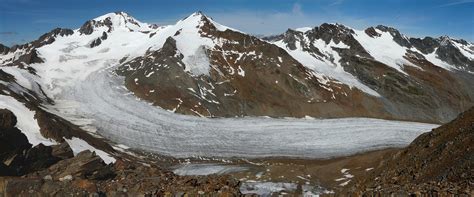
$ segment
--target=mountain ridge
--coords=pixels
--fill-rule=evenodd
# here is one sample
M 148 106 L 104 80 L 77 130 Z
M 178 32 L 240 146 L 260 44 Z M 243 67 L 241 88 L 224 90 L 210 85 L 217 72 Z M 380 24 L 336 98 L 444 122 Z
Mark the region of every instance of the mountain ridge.
M 462 40 L 456 40 L 446 37 L 435 39 L 427 37 L 423 39 L 406 37 L 394 28 L 380 25 L 359 31 L 338 23 L 332 24 L 325 23 L 310 29 L 290 30 L 277 36 L 258 38 L 219 24 L 201 12 L 196 12 L 180 20 L 174 25 L 156 26 L 141 22 L 125 12 L 113 12 L 86 21 L 80 28 L 73 30 L 58 28 L 28 44 L 10 48 L 3 46 L 0 61 L 4 65 L 23 67 L 46 78 L 46 84 L 52 87 L 59 81 L 70 85 L 97 68 L 88 71 L 88 66 L 75 71 L 57 67 L 47 69 L 39 64 L 59 64 L 84 58 L 88 59 L 95 54 L 112 64 L 122 64 L 118 73 L 126 78 L 125 85 L 139 97 L 168 110 L 191 115 L 214 116 L 244 116 L 303 117 L 307 116 L 324 117 L 337 117 L 358 116 L 434 122 L 447 121 L 473 103 L 474 92 L 468 89 L 450 90 L 450 86 L 467 87 L 472 83 L 472 43 Z M 138 66 L 131 72 L 124 72 L 131 68 L 126 65 L 136 58 L 164 56 L 154 52 L 162 49 L 170 45 L 177 59 L 167 60 L 167 64 L 176 64 L 173 72 L 168 72 L 167 77 L 177 74 L 188 81 L 178 86 L 172 85 L 181 79 L 147 78 L 165 71 L 150 71 L 157 68 L 154 62 Z M 281 65 L 289 63 L 300 70 L 292 73 L 282 72 Z M 260 90 L 274 89 L 268 92 L 254 92 L 252 83 L 260 84 Z M 58 71 L 72 73 L 70 78 L 61 77 Z M 61 89 L 46 91 L 48 95 L 60 94 Z M 56 50 L 61 54 L 58 60 L 51 61 Z M 437 84 L 437 80 L 445 81 L 451 85 Z M 258 70 L 265 72 L 251 78 Z M 442 95 L 440 99 L 433 99 L 433 95 Z M 218 83 L 230 80 L 230 85 Z M 148 82 L 137 86 L 136 81 Z M 166 94 L 158 94 L 160 87 Z M 116 50 L 122 47 L 128 48 L 123 50 Z

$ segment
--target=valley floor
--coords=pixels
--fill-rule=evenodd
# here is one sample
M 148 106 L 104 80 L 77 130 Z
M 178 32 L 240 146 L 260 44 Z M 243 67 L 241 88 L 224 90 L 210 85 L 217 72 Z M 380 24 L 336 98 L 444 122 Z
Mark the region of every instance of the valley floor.
M 241 193 L 255 193 L 263 195 L 267 195 L 271 193 L 278 194 L 299 194 L 314 195 L 329 194 L 341 191 L 352 185 L 356 178 L 362 178 L 379 165 L 379 162 L 400 150 L 391 148 L 377 151 L 371 151 L 350 156 L 327 159 L 296 159 L 282 158 L 244 159 L 227 160 L 226 162 L 205 161 L 201 160 L 200 161 L 194 160 L 184 164 L 179 164 L 170 168 L 178 175 L 208 175 L 212 173 L 223 174 L 228 174 L 242 182 L 240 189 Z

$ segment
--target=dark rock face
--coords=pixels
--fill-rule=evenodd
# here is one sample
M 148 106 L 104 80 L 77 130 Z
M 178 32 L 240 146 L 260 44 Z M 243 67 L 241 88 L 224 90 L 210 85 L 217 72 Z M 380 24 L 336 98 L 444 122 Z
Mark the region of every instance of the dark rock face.
M 32 148 L 24 134 L 13 126 L 16 124 L 16 117 L 9 110 L 0 110 L 1 125 L 0 126 L 0 160 L 6 166 L 2 166 L 8 175 L 22 175 L 27 173 L 44 169 L 59 161 L 59 158 L 54 157 L 52 154 L 52 148 L 40 144 Z M 6 167 L 9 170 L 5 170 Z
M 16 116 L 10 111 L 5 109 L 0 109 L 0 129 L 4 130 L 9 129 L 10 129 L 14 128 L 17 122 Z
M 93 19 L 88 21 L 83 24 L 79 30 L 80 34 L 91 35 L 95 28 L 100 27 L 104 27 L 104 26 L 108 28 L 107 32 L 110 33 L 113 29 L 113 23 L 111 17 L 108 17 L 103 20 L 97 21 Z M 122 12 L 117 12 L 113 13 L 117 16 L 114 17 L 120 17 L 124 19 L 125 23 L 130 23 L 139 26 L 141 25 L 127 14 L 128 13 Z
M 91 48 L 98 46 L 101 44 L 101 38 L 98 38 L 94 40 L 90 45 Z
M 92 48 L 98 46 L 102 43 L 102 41 L 107 39 L 108 36 L 106 32 L 103 32 L 102 36 L 98 38 L 97 38 L 90 43 L 90 47 Z
M 300 41 L 302 40 L 303 34 L 304 33 L 296 31 L 289 29 L 288 29 L 286 33 L 282 35 L 283 37 L 284 42 L 287 43 L 287 47 L 292 50 L 296 50 L 297 43 L 298 45 L 299 45 L 303 44 L 299 42 Z M 317 52 L 321 53 L 319 51 L 319 50 Z M 296 42 L 298 41 L 298 43 Z
M 108 36 L 106 32 L 103 32 L 102 36 L 101 37 L 100 36 L 101 40 L 106 40 Z
M 25 135 L 19 130 L 15 127 L 16 123 L 16 119 L 15 115 L 11 112 L 4 109 L 0 109 L 0 162 L 4 165 L 0 167 L 4 170 L 0 170 L 0 171 L 5 173 L 0 175 L 14 175 L 15 173 L 13 169 L 12 170 L 13 166 L 4 164 L 5 163 L 9 164 L 16 159 L 18 155 L 22 155 L 25 151 L 31 148 L 31 144 L 28 141 Z
M 90 35 L 93 31 L 94 22 L 92 21 L 88 21 L 84 23 L 79 30 L 79 31 L 81 34 Z
M 382 26 L 384 25 L 378 25 L 376 28 L 384 32 L 388 32 L 392 35 L 395 42 L 402 46 L 410 48 L 411 46 L 411 44 L 406 36 L 402 35 L 398 30 L 392 27 Z
M 439 47 L 439 42 L 435 39 L 431 37 L 426 37 L 422 39 L 418 38 L 410 38 L 410 42 L 414 47 L 420 51 L 425 54 L 429 54 L 434 52 L 437 47 Z
M 11 171 L 13 175 L 19 176 L 33 172 L 45 169 L 52 165 L 60 160 L 60 158 L 54 157 L 51 153 L 52 148 L 41 144 L 40 144 L 32 148 L 25 150 L 22 152 L 15 154 L 10 157 L 4 162 L 8 167 Z
M 380 37 L 381 35 L 380 33 L 376 32 L 375 28 L 373 27 L 369 27 L 371 28 L 367 28 L 364 32 L 368 35 L 373 38 L 376 37 Z
M 79 31 L 81 34 L 90 35 L 94 31 L 94 27 L 99 27 L 104 26 L 108 27 L 108 32 L 111 32 L 112 30 L 112 25 L 113 25 L 110 17 L 109 17 L 102 21 L 88 20 L 79 30 Z
M 0 44 L 0 54 L 7 54 L 9 52 L 10 48 L 2 44 Z
M 439 48 L 436 50 L 436 54 L 437 54 L 439 58 L 448 63 L 454 65 L 458 68 L 464 70 L 470 71 L 474 71 L 474 61 L 469 59 L 462 54 L 459 50 L 459 49 L 454 46 L 452 42 L 457 42 L 456 40 L 452 40 L 449 38 L 445 37 L 441 37 L 439 40 L 440 44 Z
M 4 62 L 5 66 L 15 66 L 24 67 L 24 64 L 41 63 L 45 62 L 39 55 L 36 49 L 37 48 L 50 44 L 55 41 L 56 36 L 68 36 L 74 34 L 73 30 L 69 29 L 56 28 L 48 33 L 42 35 L 38 39 L 26 44 L 20 45 L 15 45 L 8 49 L 8 48 L 0 46 L 0 55 L 3 49 L 3 54 L 18 52 L 16 51 L 21 50 L 25 52 L 14 61 L 11 59 Z
M 348 28 L 343 25 L 339 24 L 333 24 L 323 23 L 321 26 L 313 28 L 310 32 L 309 36 L 307 36 L 311 39 L 321 39 L 328 43 L 332 40 L 336 43 L 338 43 L 341 41 L 349 39 L 354 32 L 352 29 Z
M 435 52 L 438 57 L 443 61 L 449 64 L 454 65 L 459 69 L 464 70 L 470 71 L 474 71 L 474 61 L 466 57 L 460 52 L 458 48 L 454 46 L 454 43 L 457 43 L 461 45 L 468 45 L 467 41 L 463 40 L 458 40 L 450 38 L 446 36 L 443 36 L 438 38 L 426 37 L 424 39 L 416 38 L 410 38 L 411 45 L 420 51 L 425 54 L 429 54 Z
M 25 155 L 23 163 L 27 165 L 26 166 L 24 170 L 27 172 L 33 172 L 41 170 L 47 168 L 52 165 L 58 162 L 61 159 L 52 155 L 52 147 L 43 145 L 44 144 L 40 144 L 28 150 Z
M 340 50 L 339 52 L 342 53 L 353 56 L 359 56 L 363 57 L 372 58 L 370 55 L 362 46 L 353 36 L 354 32 L 353 30 L 340 24 L 329 24 L 325 23 L 320 26 L 313 29 L 305 33 L 310 40 L 308 41 L 312 42 L 317 39 L 322 39 L 327 44 L 332 41 L 337 44 L 337 43 L 341 42 L 349 46 L 349 49 Z M 318 49 L 312 45 L 309 46 L 314 49 L 310 50 L 313 51 Z
M 47 168 L 61 160 L 72 158 L 74 156 L 72 151 L 68 144 L 64 142 L 58 145 L 51 146 L 46 146 L 40 144 L 32 148 L 24 134 L 19 130 L 14 127 L 16 124 L 16 118 L 14 114 L 8 110 L 0 109 L 0 160 L 3 165 L 0 168 L 0 172 L 4 172 L 1 176 L 9 175 L 12 176 L 18 176 L 46 169 Z M 89 135 L 84 135 L 84 140 L 91 140 Z M 98 174 L 94 176 L 102 177 L 106 175 Z M 48 120 L 52 122 L 61 122 L 59 121 Z M 68 133 L 58 134 L 59 135 L 64 135 Z M 56 132 L 61 132 L 60 130 Z
M 47 34 L 43 34 L 40 38 L 33 43 L 33 47 L 34 46 L 37 48 L 45 45 L 50 44 L 55 41 L 55 37 L 60 36 L 68 36 L 73 34 L 74 33 L 73 30 L 69 29 L 58 28 L 54 29 Z

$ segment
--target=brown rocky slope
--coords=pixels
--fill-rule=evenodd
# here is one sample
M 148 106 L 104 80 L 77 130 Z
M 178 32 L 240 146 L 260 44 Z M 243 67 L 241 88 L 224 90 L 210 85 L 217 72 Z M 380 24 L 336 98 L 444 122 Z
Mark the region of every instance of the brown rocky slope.
M 389 194 L 415 194 L 438 195 L 459 195 L 470 196 L 474 195 L 473 191 L 474 185 L 474 108 L 471 108 L 451 122 L 422 135 L 417 138 L 406 148 L 380 163 L 378 167 L 371 173 L 365 177 L 361 178 L 352 188 L 352 192 L 356 191 L 367 195 L 378 194 L 388 195 Z

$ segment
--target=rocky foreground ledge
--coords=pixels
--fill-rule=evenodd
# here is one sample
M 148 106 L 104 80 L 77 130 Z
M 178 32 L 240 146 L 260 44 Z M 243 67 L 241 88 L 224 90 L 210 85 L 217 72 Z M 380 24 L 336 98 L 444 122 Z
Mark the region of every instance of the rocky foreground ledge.
M 179 176 L 151 164 L 146 164 L 125 156 L 114 163 L 108 165 L 96 154 L 87 150 L 79 153 L 75 156 L 66 141 L 59 145 L 47 146 L 40 144 L 34 147 L 29 143 L 25 135 L 15 127 L 17 121 L 15 115 L 7 110 L 0 109 L 0 196 L 123 196 L 165 196 L 176 195 L 180 196 L 187 194 L 192 196 L 201 194 L 223 196 L 239 195 L 239 182 L 229 176 Z

